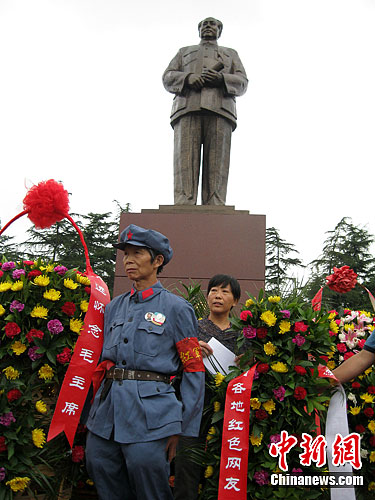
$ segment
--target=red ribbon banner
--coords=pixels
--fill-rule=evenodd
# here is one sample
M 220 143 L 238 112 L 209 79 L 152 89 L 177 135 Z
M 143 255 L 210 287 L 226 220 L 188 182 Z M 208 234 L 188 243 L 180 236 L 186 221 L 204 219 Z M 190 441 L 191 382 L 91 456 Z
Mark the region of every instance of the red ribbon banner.
M 230 381 L 227 388 L 223 428 L 218 500 L 246 500 L 247 494 L 248 457 L 249 445 L 249 428 L 250 406 L 251 391 L 256 364 L 250 370 Z
M 91 282 L 91 292 L 88 310 L 85 317 L 83 329 L 77 341 L 74 352 L 63 382 L 50 426 L 47 441 L 51 440 L 61 432 L 64 432 L 71 447 L 73 446 L 74 437 L 91 382 L 93 374 L 100 358 L 103 343 L 104 311 L 105 307 L 110 300 L 107 284 L 89 268 L 86 273 Z

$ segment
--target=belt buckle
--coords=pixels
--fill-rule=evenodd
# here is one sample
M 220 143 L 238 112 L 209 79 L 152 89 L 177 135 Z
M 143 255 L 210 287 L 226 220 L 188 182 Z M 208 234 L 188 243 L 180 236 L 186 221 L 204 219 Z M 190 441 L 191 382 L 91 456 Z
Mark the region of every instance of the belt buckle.
M 135 380 L 135 370 L 127 370 L 127 373 L 128 377 L 126 377 L 130 380 Z
M 121 368 L 115 367 L 113 371 L 113 380 L 123 380 L 124 370 L 125 369 Z M 120 373 L 117 377 L 116 375 L 116 371 L 120 371 Z

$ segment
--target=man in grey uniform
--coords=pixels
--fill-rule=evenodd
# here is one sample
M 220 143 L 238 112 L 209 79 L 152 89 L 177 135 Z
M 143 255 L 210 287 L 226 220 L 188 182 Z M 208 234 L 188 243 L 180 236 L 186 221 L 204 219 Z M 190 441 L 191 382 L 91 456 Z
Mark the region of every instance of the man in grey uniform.
M 130 225 L 121 234 L 117 248 L 124 250 L 124 264 L 126 276 L 134 282 L 131 291 L 115 298 L 106 306 L 104 322 L 104 342 L 99 369 L 104 369 L 104 378 L 95 396 L 87 423 L 89 430 L 86 449 L 87 469 L 94 482 L 101 500 L 168 500 L 173 499 L 169 485 L 169 462 L 174 456 L 179 436 L 198 436 L 203 405 L 204 391 L 204 370 L 199 343 L 196 337 L 197 323 L 192 306 L 183 299 L 164 289 L 157 279 L 157 273 L 172 257 L 172 250 L 166 237 L 158 232 Z M 177 400 L 169 378 L 182 368 L 183 372 L 180 390 L 181 401 Z
M 247 79 L 245 70 L 236 51 L 232 49 L 218 46 L 217 42 L 223 27 L 221 22 L 213 18 L 207 18 L 199 23 L 198 28 L 201 39 L 200 44 L 181 48 L 172 60 L 163 75 L 163 83 L 167 91 L 175 94 L 171 115 L 171 124 L 174 129 L 174 204 L 196 204 L 200 171 L 201 149 L 203 145 L 202 186 L 202 205 L 225 205 L 229 169 L 231 138 L 232 131 L 236 128 L 236 111 L 235 98 L 244 94 L 247 88 Z

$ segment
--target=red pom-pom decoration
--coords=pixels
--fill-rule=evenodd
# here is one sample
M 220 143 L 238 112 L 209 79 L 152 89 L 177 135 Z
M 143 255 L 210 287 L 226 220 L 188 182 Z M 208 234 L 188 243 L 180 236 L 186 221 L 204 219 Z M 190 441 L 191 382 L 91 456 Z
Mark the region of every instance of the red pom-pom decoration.
M 327 284 L 330 289 L 339 293 L 347 293 L 356 286 L 357 280 L 357 275 L 349 266 L 345 265 L 340 268 L 333 267 L 334 274 L 326 277 Z
M 37 185 L 31 188 L 26 195 L 23 201 L 24 210 L 28 212 L 28 217 L 34 224 L 36 228 L 41 229 L 47 228 L 66 217 L 69 211 L 69 194 L 64 188 L 62 184 L 52 179 L 41 182 Z

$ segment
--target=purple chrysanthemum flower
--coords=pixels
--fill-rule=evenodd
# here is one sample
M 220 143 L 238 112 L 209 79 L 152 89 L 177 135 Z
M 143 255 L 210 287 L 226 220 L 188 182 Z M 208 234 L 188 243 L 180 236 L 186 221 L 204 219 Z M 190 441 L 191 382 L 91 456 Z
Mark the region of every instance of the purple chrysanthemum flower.
M 275 396 L 279 401 L 283 401 L 284 399 L 286 390 L 285 389 L 283 386 L 279 386 L 277 389 L 273 389 L 273 392 Z
M 0 467 L 0 482 L 4 480 L 6 475 L 6 469 L 4 467 Z
M 24 309 L 25 305 L 17 300 L 13 300 L 10 305 L 10 308 L 11 312 L 15 312 L 16 311 L 20 312 Z
M 12 274 L 13 279 L 17 280 L 23 275 L 25 275 L 25 270 L 23 269 L 15 269 Z
M 243 334 L 245 338 L 251 339 L 255 337 L 256 337 L 256 328 L 255 328 L 251 326 L 248 326 L 243 329 Z
M 47 327 L 51 334 L 55 335 L 60 333 L 62 332 L 64 328 L 62 324 L 58 319 L 53 319 L 55 320 L 51 320 L 47 323 Z
M 276 443 L 280 442 L 281 439 L 281 435 L 279 434 L 275 434 L 270 436 L 270 443 Z
M 306 340 L 303 336 L 298 333 L 292 340 L 292 342 L 296 344 L 299 347 L 303 345 L 306 341 Z
M 289 310 L 283 310 L 279 311 L 283 314 L 283 318 L 289 319 L 290 318 L 290 314 L 291 314 Z
M 34 346 L 29 348 L 27 353 L 31 361 L 35 361 L 40 358 L 43 357 L 43 353 L 39 353 L 35 352 L 37 351 L 39 347 L 38 346 Z
M 2 270 L 5 271 L 9 271 L 15 268 L 16 267 L 15 262 L 11 261 L 9 261 L 2 264 Z
M 269 481 L 269 476 L 268 472 L 264 470 L 260 470 L 255 472 L 253 477 L 256 483 L 262 486 L 263 485 L 267 485 Z
M 56 273 L 62 276 L 66 273 L 68 269 L 65 266 L 59 265 L 55 267 L 54 270 Z
M 16 422 L 16 420 L 12 412 L 7 412 L 9 413 L 5 413 L 0 416 L 0 424 L 8 427 L 9 426 L 10 426 L 12 422 Z

